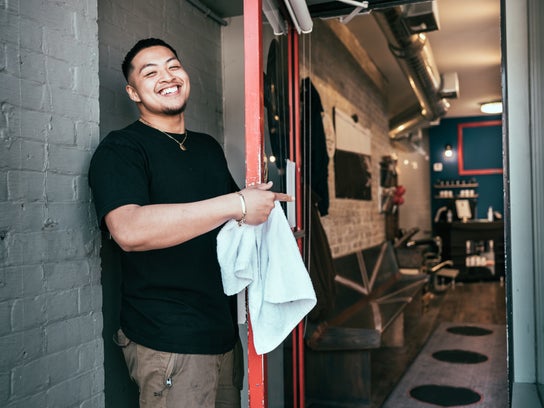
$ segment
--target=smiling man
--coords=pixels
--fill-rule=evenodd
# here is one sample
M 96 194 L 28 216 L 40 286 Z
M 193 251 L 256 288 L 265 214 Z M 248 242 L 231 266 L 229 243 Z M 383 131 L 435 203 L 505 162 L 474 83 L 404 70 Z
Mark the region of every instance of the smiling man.
M 122 250 L 122 286 L 120 327 L 116 340 L 122 348 L 130 375 L 140 388 L 140 407 L 189 408 L 236 407 L 240 405 L 239 390 L 233 387 L 233 350 L 238 339 L 235 308 L 235 300 L 224 295 L 216 252 L 216 237 L 222 225 L 229 220 L 256 225 L 266 221 L 276 200 L 287 201 L 291 199 L 288 195 L 270 191 L 271 184 L 261 184 L 238 191 L 229 171 L 222 149 L 216 140 L 209 135 L 187 130 L 184 115 L 190 93 L 190 79 L 173 47 L 161 40 L 152 38 L 139 41 L 126 55 L 122 68 L 127 81 L 126 90 L 130 99 L 136 103 L 140 114 L 139 119 L 125 128 L 111 133 L 101 142 L 92 158 L 89 175 L 98 220 L 102 229 L 108 232 Z

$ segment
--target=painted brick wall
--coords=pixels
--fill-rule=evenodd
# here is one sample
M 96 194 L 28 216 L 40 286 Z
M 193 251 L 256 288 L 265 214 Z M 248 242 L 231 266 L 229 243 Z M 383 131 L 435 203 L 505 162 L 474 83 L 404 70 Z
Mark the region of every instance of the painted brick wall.
M 91 154 L 99 139 L 97 8 L 95 1 L 60 0 L 53 2 L 34 0 L 0 1 L 0 322 L 0 407 L 103 407 L 103 379 L 101 295 L 97 236 L 86 175 Z
M 372 201 L 366 201 L 335 198 L 334 171 L 334 161 L 331 157 L 329 164 L 329 187 L 330 201 L 329 214 L 321 219 L 327 234 L 333 258 L 380 242 L 385 239 L 384 217 L 378 210 L 379 165 L 382 156 L 390 154 L 394 151 L 389 142 L 387 133 L 388 127 L 384 97 L 378 88 L 331 30 L 325 22 L 315 20 L 311 41 L 307 46 L 311 51 L 311 60 L 303 57 L 304 65 L 301 77 L 309 75 L 319 94 L 326 114 L 332 121 L 333 109 L 335 107 L 350 115 L 354 114 L 358 116 L 360 125 L 369 129 L 372 136 L 371 144 L 372 176 Z M 327 137 L 334 143 L 334 135 L 328 134 Z

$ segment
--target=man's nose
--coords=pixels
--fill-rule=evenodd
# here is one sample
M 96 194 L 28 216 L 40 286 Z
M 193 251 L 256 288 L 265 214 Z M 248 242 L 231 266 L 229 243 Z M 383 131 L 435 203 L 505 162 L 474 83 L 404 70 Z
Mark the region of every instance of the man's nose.
M 163 81 L 171 81 L 174 77 L 174 75 L 167 69 L 162 69 L 160 72 L 160 80 Z

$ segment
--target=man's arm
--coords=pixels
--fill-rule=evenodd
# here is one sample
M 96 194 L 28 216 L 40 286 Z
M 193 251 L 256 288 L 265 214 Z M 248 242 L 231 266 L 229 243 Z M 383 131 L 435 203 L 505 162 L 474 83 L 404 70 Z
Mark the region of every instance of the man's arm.
M 141 206 L 133 204 L 121 206 L 109 212 L 105 217 L 106 224 L 113 238 L 124 251 L 142 251 L 166 248 L 180 244 L 214 229 L 231 219 L 242 219 L 242 205 L 240 197 L 236 192 L 197 202 L 178 204 L 161 204 Z M 267 191 L 272 187 L 271 182 L 242 190 L 247 213 L 245 219 L 248 224 L 255 225 L 265 222 L 274 206 L 274 201 L 292 201 L 291 197 L 286 194 Z

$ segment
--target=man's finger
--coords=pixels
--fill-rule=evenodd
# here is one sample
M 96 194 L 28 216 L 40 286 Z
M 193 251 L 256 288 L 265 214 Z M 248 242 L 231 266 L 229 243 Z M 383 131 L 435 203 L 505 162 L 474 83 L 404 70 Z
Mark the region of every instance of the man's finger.
M 273 187 L 271 186 L 273 185 L 272 181 L 268 181 L 270 182 L 255 185 L 254 188 L 256 188 L 260 190 L 268 190 Z
M 288 202 L 294 201 L 294 197 L 290 195 L 283 193 L 275 193 L 275 201 L 279 201 Z

